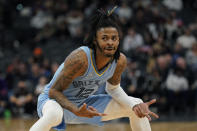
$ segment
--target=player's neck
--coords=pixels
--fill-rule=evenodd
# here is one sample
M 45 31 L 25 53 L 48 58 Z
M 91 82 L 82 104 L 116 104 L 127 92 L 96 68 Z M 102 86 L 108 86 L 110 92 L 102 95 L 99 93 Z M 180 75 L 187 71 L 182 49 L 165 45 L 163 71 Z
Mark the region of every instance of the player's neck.
M 111 62 L 113 58 L 111 57 L 104 56 L 104 54 L 99 51 L 96 51 L 95 55 L 95 59 L 96 65 L 98 70 L 101 70 Z

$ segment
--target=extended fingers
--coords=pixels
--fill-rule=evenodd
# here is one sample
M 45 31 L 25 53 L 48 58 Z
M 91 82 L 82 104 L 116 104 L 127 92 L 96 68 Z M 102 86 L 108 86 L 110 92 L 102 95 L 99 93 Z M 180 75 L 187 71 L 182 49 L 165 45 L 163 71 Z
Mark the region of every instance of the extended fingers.
M 150 122 L 152 120 L 150 116 L 151 115 L 146 114 L 146 116 Z
M 141 118 L 141 117 L 145 117 L 146 116 L 147 118 L 151 117 L 147 115 L 149 115 L 154 116 L 152 117 L 158 118 L 159 116 L 153 112 L 150 111 L 148 107 L 145 103 L 141 103 L 141 104 L 136 105 L 133 109 L 136 115 Z M 149 102 L 155 102 L 155 100 L 151 101 Z
M 81 110 L 86 110 L 87 108 L 87 104 L 85 103 L 83 103 L 82 107 L 81 105 Z
M 149 113 L 149 114 L 154 117 L 156 118 L 160 118 L 159 117 L 156 113 L 152 112 Z
M 103 116 L 107 115 L 103 113 L 99 113 L 94 107 L 90 106 L 88 106 L 88 109 L 94 113 L 97 113 L 93 115 L 97 116 Z
M 94 107 L 90 106 L 88 106 L 89 112 L 91 115 L 92 116 L 106 116 L 108 114 L 103 113 L 99 113 Z
M 149 106 L 152 104 L 156 103 L 156 99 L 153 99 L 145 103 L 148 105 Z
M 94 107 L 90 106 L 89 105 L 87 109 L 87 105 L 85 102 L 80 108 L 78 112 L 78 116 L 91 118 L 95 116 L 104 116 L 108 115 L 104 113 L 99 113 Z
M 92 115 L 95 116 L 105 116 L 108 115 L 104 113 L 100 113 L 97 111 L 91 111 Z
M 146 116 L 149 120 L 150 122 L 151 120 L 151 116 L 156 117 L 154 118 L 159 118 L 159 116 L 155 113 L 150 111 L 148 107 L 149 105 L 154 103 L 157 101 L 154 99 L 146 103 L 142 103 L 137 105 L 133 107 L 133 110 L 137 116 L 141 118 Z
M 88 115 L 92 117 L 97 116 L 106 116 L 108 114 L 96 112 L 92 112 Z

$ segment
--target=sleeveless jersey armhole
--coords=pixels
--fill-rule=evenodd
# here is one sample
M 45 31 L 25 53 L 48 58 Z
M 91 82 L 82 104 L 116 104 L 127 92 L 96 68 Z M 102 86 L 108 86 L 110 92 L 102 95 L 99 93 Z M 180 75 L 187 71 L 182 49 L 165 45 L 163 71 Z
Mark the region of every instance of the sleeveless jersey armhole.
M 90 69 L 91 61 L 90 53 L 90 49 L 88 47 L 84 46 L 80 47 L 80 49 L 82 49 L 86 54 L 86 56 L 88 60 L 88 67 L 85 73 L 84 74 L 84 75 L 78 77 L 81 78 L 86 77 L 87 76 Z

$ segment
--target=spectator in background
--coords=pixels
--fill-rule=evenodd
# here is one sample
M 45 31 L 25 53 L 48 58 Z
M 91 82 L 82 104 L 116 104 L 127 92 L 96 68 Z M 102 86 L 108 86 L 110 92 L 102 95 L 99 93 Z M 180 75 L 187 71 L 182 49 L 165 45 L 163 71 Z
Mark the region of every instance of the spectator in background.
M 128 54 L 129 52 L 130 51 L 134 50 L 136 49 L 144 44 L 144 41 L 142 35 L 138 33 L 136 33 L 135 29 L 132 27 L 131 26 L 128 30 L 127 35 L 124 37 L 123 42 L 123 51 L 127 52 Z
M 13 89 L 14 85 L 16 82 L 16 76 L 17 78 L 16 73 L 18 71 L 18 67 L 19 67 L 20 60 L 18 56 L 15 56 L 11 62 L 7 67 L 6 71 L 6 75 L 5 79 L 8 87 L 8 90 L 11 91 Z
M 163 0 L 163 3 L 168 9 L 173 10 L 179 11 L 182 10 L 183 6 L 183 4 L 182 0 Z
M 84 17 L 84 15 L 80 12 L 82 11 L 76 10 L 72 10 L 67 14 L 66 19 L 67 24 L 68 22 L 68 27 L 69 33 L 70 33 L 72 38 L 77 37 L 79 30 L 83 29 L 82 28 L 82 25 Z
M 126 59 L 128 60 L 127 63 L 127 67 L 124 73 L 123 72 L 122 80 L 122 84 L 121 82 L 122 87 L 125 87 L 124 91 L 125 90 L 127 93 L 129 96 L 141 97 L 142 90 L 141 85 L 144 83 L 141 81 L 139 81 L 140 75 L 141 77 L 141 72 L 138 68 L 138 64 L 137 62 L 130 59 Z
M 174 61 L 179 57 L 185 57 L 185 50 L 179 43 L 175 43 L 174 47 L 173 48 L 173 57 L 172 55 L 173 59 L 173 63 L 176 63 Z
M 43 92 L 44 88 L 44 87 L 47 83 L 48 81 L 46 77 L 45 76 L 41 76 L 39 80 L 39 82 L 36 87 L 34 94 L 37 96 Z
M 192 45 L 195 41 L 196 43 L 196 38 L 192 35 L 191 30 L 188 28 L 186 28 L 183 35 L 179 36 L 177 39 L 177 43 L 181 44 L 182 47 L 187 49 L 191 49 L 192 47 Z
M 48 58 L 44 58 L 44 59 L 40 67 L 41 76 L 42 75 L 43 75 L 48 78 L 51 76 L 51 63 L 49 59 Z
M 64 40 L 68 37 L 70 37 L 70 33 L 68 29 L 68 25 L 66 21 L 66 18 L 63 16 L 59 16 L 56 21 L 57 26 L 56 24 L 56 30 L 54 35 L 59 39 L 63 41 Z
M 28 68 L 28 64 L 26 62 L 22 61 L 20 61 L 18 65 L 18 67 L 15 75 L 17 75 L 15 77 L 16 81 L 23 79 L 24 80 L 28 80 L 29 78 Z
M 151 99 L 154 97 L 155 98 L 157 98 L 158 102 L 156 106 L 158 110 L 161 114 L 166 113 L 167 111 L 166 107 L 167 101 L 165 90 L 165 86 L 163 80 L 162 82 L 162 77 L 156 68 L 155 68 L 151 70 L 151 72 L 146 74 L 145 78 L 145 82 L 143 84 L 144 88 L 143 97 L 144 100 Z
M 170 49 L 167 44 L 164 40 L 164 39 L 163 35 L 159 35 L 152 47 L 153 47 L 154 54 L 155 56 L 159 56 L 170 52 Z
M 149 4 L 149 7 L 153 12 L 157 10 L 158 12 L 163 13 L 165 12 L 161 12 L 164 8 L 164 6 L 161 2 L 160 0 L 150 0 L 151 2 L 151 4 Z
M 50 72 L 51 70 L 50 76 L 47 78 L 51 79 L 55 73 L 59 66 L 59 64 L 57 62 L 53 61 L 50 67 Z
M 164 26 L 165 31 L 165 35 L 167 40 L 171 40 L 175 39 L 175 35 L 177 34 L 178 26 L 178 22 L 175 20 L 176 19 L 171 16 L 168 16 L 166 22 Z
M 23 115 L 25 113 L 29 113 L 27 114 L 32 115 L 34 110 L 35 110 L 35 105 L 33 103 L 33 95 L 30 90 L 27 86 L 26 82 L 24 81 L 20 81 L 17 83 L 17 87 L 14 88 L 13 92 L 10 97 L 9 99 L 12 105 L 13 112 L 15 115 L 20 114 L 18 115 Z
M 51 71 L 52 75 L 54 75 L 59 66 L 60 65 L 56 62 L 53 62 L 51 66 Z
M 157 57 L 156 59 L 155 68 L 158 72 L 161 77 L 162 82 L 163 81 L 167 81 L 166 80 L 169 70 L 171 62 L 171 55 L 169 54 L 165 54 L 167 55 L 162 55 Z
M 120 22 L 123 24 L 127 24 L 128 20 L 130 20 L 133 14 L 132 8 L 128 6 L 128 2 L 124 1 L 123 1 L 120 7 L 118 8 L 117 13 L 120 19 Z
M 193 34 L 197 37 L 197 16 L 194 21 L 189 24 L 189 27 Z M 196 3 L 197 3 L 197 2 L 196 1 Z
M 195 73 L 193 74 L 196 74 L 197 72 L 197 42 L 193 43 L 191 50 L 188 50 L 186 54 L 186 58 L 185 58 L 187 63 L 192 71 Z M 195 75 L 195 77 L 196 79 L 197 77 L 197 75 Z
M 44 57 L 42 48 L 38 47 L 36 47 L 35 49 L 34 47 L 32 54 L 33 54 L 31 58 L 30 57 L 29 62 L 30 64 L 37 63 L 40 65 L 41 65 L 44 60 Z
M 135 13 L 135 16 L 134 14 L 131 20 L 131 24 L 135 26 L 135 28 L 136 26 L 135 31 L 142 33 L 143 33 L 143 32 L 146 27 L 146 23 L 147 23 L 149 19 L 147 19 L 146 15 L 150 15 L 149 14 L 148 10 L 146 13 L 144 9 L 144 8 L 139 7 Z M 128 31 L 130 29 L 129 27 Z
M 50 23 L 46 23 L 42 29 L 41 27 L 41 29 L 35 37 L 34 40 L 36 42 L 41 42 L 42 40 L 43 43 L 53 36 L 55 34 L 55 30 L 54 26 Z
M 144 89 L 145 87 L 144 97 L 142 98 L 147 99 L 151 99 L 152 97 L 156 97 L 158 100 L 157 106 L 158 110 L 162 113 L 166 113 L 168 111 L 166 108 L 167 101 L 165 89 L 165 83 L 170 67 L 171 67 L 172 57 L 169 53 L 158 56 L 151 56 L 149 59 L 149 61 L 147 67 L 147 73 L 145 76 Z
M 176 65 L 173 71 L 168 74 L 166 82 L 167 91 L 168 99 L 168 106 L 172 108 L 170 110 L 174 111 L 174 113 L 177 112 L 182 112 L 182 113 L 187 110 L 186 109 L 187 105 L 186 104 L 188 100 L 189 94 L 188 96 L 189 83 L 186 76 L 185 75 L 186 67 L 186 63 L 184 59 L 184 58 L 179 57 L 176 61 Z
M 30 22 L 31 26 L 37 29 L 41 29 L 45 27 L 44 26 L 48 23 L 52 23 L 54 20 L 52 16 L 49 12 L 47 12 L 42 9 L 40 8 L 42 7 L 38 7 L 35 11 L 35 15 L 32 17 Z
M 69 8 L 68 3 L 68 1 L 62 0 L 57 0 L 59 1 L 54 3 L 54 9 L 53 7 L 54 11 L 55 12 L 53 12 L 55 16 L 61 16 L 66 14 Z
M 33 85 L 34 88 L 37 84 L 41 75 L 42 75 L 41 72 L 41 70 L 39 69 L 41 69 L 39 64 L 37 63 L 33 63 L 31 66 L 30 79 L 29 79 Z

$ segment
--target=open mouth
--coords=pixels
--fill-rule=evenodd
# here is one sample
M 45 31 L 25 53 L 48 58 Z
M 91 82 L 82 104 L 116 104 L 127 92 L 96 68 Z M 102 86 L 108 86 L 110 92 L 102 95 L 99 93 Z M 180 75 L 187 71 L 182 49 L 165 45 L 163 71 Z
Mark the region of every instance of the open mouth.
M 105 48 L 105 50 L 111 51 L 116 49 L 114 48 L 110 48 L 112 47 L 108 48 Z
M 109 51 L 115 50 L 113 49 L 105 49 Z

